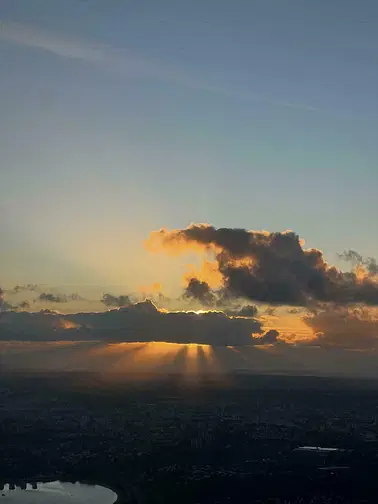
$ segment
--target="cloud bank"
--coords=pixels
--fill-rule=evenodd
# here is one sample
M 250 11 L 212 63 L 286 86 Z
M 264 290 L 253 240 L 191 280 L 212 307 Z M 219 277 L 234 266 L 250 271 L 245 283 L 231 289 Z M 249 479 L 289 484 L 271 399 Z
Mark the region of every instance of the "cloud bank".
M 337 348 L 361 350 L 365 350 L 378 349 L 378 314 L 363 308 L 358 308 L 350 309 L 343 307 L 339 308 L 332 308 L 310 315 L 305 316 L 304 320 L 315 334 L 314 338 L 304 342 L 304 344 L 312 346 L 319 346 L 325 348 Z
M 104 294 L 100 302 L 111 310 L 96 312 L 80 313 L 64 314 L 50 310 L 29 313 L 31 303 L 61 304 L 84 299 L 77 294 L 61 294 L 33 285 L 17 286 L 9 291 L 0 290 L 0 341 L 76 341 L 119 342 L 163 342 L 234 347 L 290 343 L 290 347 L 301 346 L 358 350 L 378 350 L 378 286 L 377 263 L 373 258 L 364 259 L 357 251 L 347 250 L 339 257 L 353 265 L 353 271 L 343 271 L 327 263 L 321 251 L 316 249 L 305 249 L 303 241 L 293 232 L 248 231 L 244 229 L 215 228 L 207 224 L 193 224 L 187 228 L 169 231 L 165 229 L 152 233 L 146 244 L 151 251 L 163 251 L 174 254 L 195 250 L 204 261 L 200 267 L 191 266 L 190 272 L 183 275 L 186 284 L 181 298 L 169 299 L 162 294 L 160 283 L 141 288 L 142 292 L 149 290 L 156 293 L 163 306 L 186 305 L 187 311 L 170 311 L 159 309 L 150 301 L 134 302 L 139 296 Z M 282 316 L 293 315 L 293 324 L 303 324 L 297 336 L 286 331 L 287 320 L 280 326 Z M 33 301 L 7 299 L 7 295 L 17 295 L 26 291 L 39 293 Z M 263 324 L 267 324 L 269 330 L 264 329 Z
M 68 300 L 66 296 L 58 295 L 60 294 L 47 293 L 43 292 L 38 296 L 37 300 L 40 301 L 44 301 L 54 303 L 64 303 L 68 302 Z
M 127 307 L 132 305 L 132 303 L 129 296 L 127 295 L 114 296 L 114 295 L 107 293 L 105 293 L 101 301 L 105 306 L 123 307 Z
M 378 280 L 374 272 L 374 261 L 370 260 L 367 274 L 360 270 L 344 272 L 328 264 L 320 250 L 303 248 L 303 244 L 298 235 L 291 231 L 281 232 L 250 231 L 233 228 L 216 228 L 208 224 L 193 224 L 187 228 L 172 230 L 163 229 L 152 233 L 146 243 L 148 249 L 155 252 L 161 250 L 171 253 L 181 253 L 192 250 L 202 253 L 214 253 L 223 285 L 216 295 L 250 300 L 271 305 L 308 306 L 315 303 L 336 303 L 342 305 L 360 303 L 378 307 Z M 210 303 L 214 294 L 205 280 L 190 279 L 184 295 Z
M 60 303 L 67 303 L 70 301 L 78 301 L 85 300 L 79 294 L 75 293 L 69 294 L 70 295 L 64 294 L 60 294 L 49 292 L 43 292 L 33 301 L 37 302 Z
M 96 313 L 79 313 L 67 315 L 49 310 L 44 310 L 36 313 L 8 311 L 3 313 L 0 319 L 0 340 L 31 341 L 93 340 L 111 342 L 146 342 L 157 341 L 190 344 L 203 344 L 217 346 L 233 346 L 263 344 L 267 342 L 264 338 L 262 323 L 254 318 L 230 317 L 221 312 L 210 312 L 198 314 L 194 312 L 173 312 L 169 313 L 158 310 L 151 301 L 147 300 L 127 307 Z M 272 343 L 271 335 L 266 335 L 267 339 Z

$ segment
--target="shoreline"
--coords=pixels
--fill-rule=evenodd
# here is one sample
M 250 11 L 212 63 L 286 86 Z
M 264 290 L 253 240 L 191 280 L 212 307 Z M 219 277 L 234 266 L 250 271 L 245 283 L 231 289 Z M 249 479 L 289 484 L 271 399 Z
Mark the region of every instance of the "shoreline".
M 20 489 L 23 483 L 32 484 L 45 483 L 49 483 L 54 481 L 58 481 L 62 483 L 71 483 L 75 484 L 78 483 L 83 485 L 92 486 L 92 487 L 97 486 L 108 489 L 116 495 L 116 498 L 113 504 L 127 504 L 127 493 L 122 487 L 115 484 L 108 483 L 89 480 L 72 480 L 56 477 L 58 478 L 50 477 L 41 477 L 37 478 L 26 478 L 28 479 L 18 478 L 12 479 L 11 483 L 7 481 L 3 484 L 13 484 Z

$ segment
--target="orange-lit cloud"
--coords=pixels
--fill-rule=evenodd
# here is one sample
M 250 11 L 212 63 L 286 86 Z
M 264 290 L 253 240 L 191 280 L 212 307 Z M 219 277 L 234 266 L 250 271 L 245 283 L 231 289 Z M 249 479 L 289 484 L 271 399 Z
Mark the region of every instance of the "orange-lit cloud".
M 356 269 L 361 270 L 363 267 L 364 274 L 374 277 L 378 276 L 378 265 L 377 260 L 371 257 L 366 258 L 362 257 L 359 253 L 355 251 L 350 249 L 345 251 L 338 256 L 345 261 L 352 263 Z
M 206 282 L 210 288 L 217 288 L 221 286 L 223 281 L 223 277 L 219 269 L 217 261 L 210 261 L 205 259 L 202 263 L 200 267 L 198 268 L 193 265 L 188 265 L 188 271 L 184 274 L 183 279 L 185 287 L 189 283 L 192 278 L 196 278 L 198 280 L 202 282 Z
M 56 329 L 70 330 L 71 329 L 79 329 L 81 326 L 78 324 L 70 320 L 66 319 L 59 318 L 55 326 Z
M 291 314 L 286 311 L 283 311 L 273 316 L 267 315 L 260 316 L 266 330 L 278 330 L 280 334 L 280 339 L 289 343 L 296 343 L 302 341 L 309 340 L 314 337 L 314 333 L 310 326 L 303 320 L 302 314 Z
M 314 336 L 307 341 L 307 344 L 316 345 L 328 348 L 333 347 L 353 349 L 374 349 L 378 348 L 378 311 L 375 309 L 368 309 L 359 307 L 353 308 L 337 308 L 326 309 L 311 315 L 304 316 L 304 322 L 312 329 Z
M 147 240 L 145 240 L 144 245 L 147 250 L 154 253 L 163 251 L 168 254 L 173 255 L 179 255 L 183 253 L 193 251 L 199 253 L 209 252 L 218 250 L 217 248 L 211 244 L 205 244 L 192 240 L 188 240 L 186 236 L 178 229 L 174 230 L 170 230 L 164 228 L 152 232 Z M 199 224 L 195 227 L 206 229 L 209 224 Z M 194 224 L 188 228 L 189 230 Z
M 157 294 L 162 292 L 162 284 L 158 282 L 154 282 L 153 284 L 145 286 L 142 286 L 138 287 L 138 291 L 143 294 L 145 295 L 150 294 Z
M 201 254 L 211 252 L 216 258 L 218 270 L 221 274 L 222 293 L 235 298 L 243 298 L 267 304 L 277 305 L 308 306 L 317 303 L 328 303 L 332 302 L 344 305 L 355 303 L 364 303 L 368 305 L 378 305 L 378 284 L 376 280 L 377 264 L 371 258 L 355 271 L 344 272 L 326 262 L 322 252 L 316 249 L 304 249 L 303 244 L 298 235 L 291 231 L 280 232 L 248 231 L 244 229 L 216 228 L 207 224 L 193 224 L 184 229 L 169 230 L 165 229 L 152 233 L 147 243 L 147 247 L 154 252 L 163 250 L 175 254 L 195 250 Z M 202 293 L 205 287 L 204 283 L 211 284 L 197 276 L 195 278 L 201 282 L 203 288 L 198 292 Z
M 353 271 L 356 277 L 356 281 L 362 283 L 363 283 L 368 276 L 369 276 L 369 272 L 367 268 L 364 265 L 360 264 L 356 266 Z

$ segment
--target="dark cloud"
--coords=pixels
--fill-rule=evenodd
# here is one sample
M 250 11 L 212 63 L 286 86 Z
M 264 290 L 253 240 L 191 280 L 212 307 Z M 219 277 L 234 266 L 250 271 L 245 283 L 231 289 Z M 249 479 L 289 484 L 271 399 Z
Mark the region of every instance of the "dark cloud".
M 263 333 L 261 322 L 250 318 L 232 318 L 221 312 L 211 312 L 200 314 L 192 312 L 174 312 L 170 313 L 159 311 L 153 303 L 147 300 L 124 308 L 95 313 L 79 313 L 67 315 L 47 310 L 35 313 L 7 311 L 0 320 L 0 340 L 39 341 L 74 340 L 91 340 L 113 342 L 144 342 L 159 341 L 179 343 L 209 344 L 215 346 L 231 346 L 261 344 L 261 338 L 252 337 Z
M 273 329 L 268 331 L 261 337 L 262 342 L 265 344 L 275 344 L 277 341 L 279 334 L 280 333 L 276 330 Z
M 101 302 L 107 306 L 124 307 L 131 306 L 132 304 L 132 300 L 131 302 L 130 297 L 126 295 L 114 296 L 108 293 L 106 293 L 101 300 Z
M 212 251 L 216 256 L 220 273 L 223 277 L 224 290 L 236 297 L 240 297 L 267 304 L 279 305 L 305 306 L 319 302 L 332 302 L 344 305 L 352 303 L 364 303 L 368 305 L 378 305 L 378 283 L 368 275 L 362 277 L 354 272 L 343 272 L 326 262 L 321 251 L 316 249 L 304 249 L 298 235 L 293 232 L 272 232 L 249 231 L 242 229 L 215 228 L 206 224 L 194 224 L 185 229 L 169 231 L 164 229 L 151 234 L 146 246 L 151 250 L 167 249 L 174 252 L 181 252 L 191 248 Z
M 229 297 L 225 296 L 225 292 L 221 290 L 216 291 L 211 289 L 208 283 L 192 277 L 185 288 L 183 298 L 192 301 L 197 301 L 208 308 L 212 308 L 221 311 L 231 317 L 256 317 L 258 313 L 258 308 L 254 305 L 236 306 L 232 306 L 234 303 L 234 299 L 230 299 Z
M 351 249 L 347 250 L 342 253 L 338 254 L 339 258 L 344 259 L 342 260 L 348 261 L 355 264 L 359 264 L 363 263 L 363 257 L 357 252 Z
M 239 317 L 250 317 L 252 318 L 257 316 L 258 314 L 258 309 L 256 306 L 252 305 L 245 305 L 247 306 L 240 307 L 236 309 L 223 309 L 222 311 L 228 315 L 228 316 Z
M 191 278 L 188 283 L 185 289 L 184 294 L 184 298 L 191 300 L 197 300 L 203 304 L 203 305 L 208 306 L 214 305 L 216 300 L 215 296 L 207 282 L 199 280 L 195 278 Z
M 365 258 L 357 252 L 351 249 L 349 249 L 340 254 L 338 254 L 340 258 L 346 261 L 350 262 L 355 266 L 359 265 L 364 266 L 367 270 L 369 274 L 373 276 L 378 275 L 378 265 L 377 260 L 371 257 Z
M 303 343 L 307 345 L 318 346 L 326 348 L 361 349 L 378 349 L 378 318 L 372 314 L 370 310 L 359 308 L 352 309 L 344 308 L 335 308 L 318 312 L 318 313 L 304 317 L 303 319 L 308 326 L 315 332 L 315 338 Z
M 64 303 L 68 302 L 68 300 L 67 296 L 63 295 L 56 294 L 43 292 L 39 295 L 37 299 L 38 301 L 42 301 L 54 303 Z
M 258 314 L 258 310 L 256 306 L 252 305 L 248 305 L 243 307 L 239 310 L 238 316 L 250 317 L 254 317 Z
M 4 298 L 5 293 L 13 299 L 21 293 L 28 292 L 36 292 L 41 288 L 36 284 L 27 284 L 25 285 L 17 285 L 11 289 L 6 291 L 1 288 L 0 297 L 0 306 L 2 311 L 7 310 L 25 310 L 29 309 L 32 302 L 53 303 L 67 303 L 70 301 L 76 301 L 85 300 L 78 293 L 67 294 L 62 294 L 51 292 L 46 292 L 44 291 L 39 294 L 37 298 L 30 300 L 12 301 L 12 303 L 6 302 Z
M 67 294 L 50 293 L 42 292 L 35 301 L 49 302 L 56 303 L 66 303 L 72 301 L 81 301 L 85 299 L 77 293 Z

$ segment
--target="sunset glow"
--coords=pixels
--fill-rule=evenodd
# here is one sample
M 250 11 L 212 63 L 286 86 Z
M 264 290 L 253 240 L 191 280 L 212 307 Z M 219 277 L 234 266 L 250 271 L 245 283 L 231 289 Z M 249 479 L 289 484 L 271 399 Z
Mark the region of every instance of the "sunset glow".
M 222 284 L 222 276 L 219 270 L 217 262 L 215 261 L 204 260 L 199 268 L 192 265 L 188 265 L 188 271 L 183 275 L 184 286 L 188 283 L 190 279 L 194 277 L 201 281 L 206 282 L 209 286 L 213 288 L 219 288 Z
M 229 365 L 259 368 L 258 358 L 270 369 L 300 352 L 307 360 L 315 348 L 374 353 L 378 348 L 378 238 L 373 217 L 377 214 L 376 67 L 372 49 L 375 45 L 375 6 L 343 8 L 324 4 L 298 9 L 284 3 L 271 9 L 265 2 L 245 2 L 235 11 L 224 2 L 199 8 L 150 1 L 149 7 L 123 2 L 108 10 L 92 2 L 50 2 L 47 11 L 40 1 L 25 9 L 21 0 L 11 0 L 1 11 L 0 39 L 6 77 L 0 81 L 1 96 L 5 96 L 0 142 L 3 170 L 0 188 L 0 344 L 5 353 L 0 365 L 21 368 L 39 356 L 39 366 L 92 367 L 123 372 L 176 371 L 184 375 L 225 372 Z

